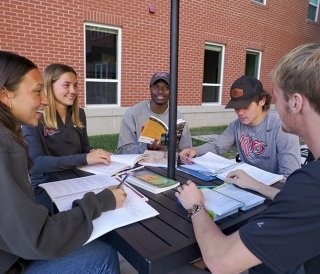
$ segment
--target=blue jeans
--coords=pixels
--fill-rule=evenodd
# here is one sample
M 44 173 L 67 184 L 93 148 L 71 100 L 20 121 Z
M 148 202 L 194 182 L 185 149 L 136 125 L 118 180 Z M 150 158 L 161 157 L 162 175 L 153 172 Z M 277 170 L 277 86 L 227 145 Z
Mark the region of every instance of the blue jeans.
M 115 249 L 100 238 L 91 242 L 72 252 L 62 257 L 49 260 L 41 260 L 29 261 L 25 270 L 24 274 L 57 274 L 61 273 L 68 274 L 98 274 L 102 273 L 109 274 L 120 274 L 120 269 L 118 255 Z

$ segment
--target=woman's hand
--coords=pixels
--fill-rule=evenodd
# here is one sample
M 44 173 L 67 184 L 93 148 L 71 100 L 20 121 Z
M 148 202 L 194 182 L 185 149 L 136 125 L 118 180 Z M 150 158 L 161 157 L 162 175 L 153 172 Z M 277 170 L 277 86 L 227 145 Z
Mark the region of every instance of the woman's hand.
M 113 154 L 102 149 L 93 149 L 88 153 L 86 157 L 87 163 L 88 165 L 99 164 L 104 164 L 109 165 L 111 162 L 111 155 Z
M 118 208 L 122 207 L 127 196 L 127 194 L 124 190 L 123 188 L 116 188 L 116 186 L 112 187 L 109 189 L 112 191 L 116 201 L 116 208 Z

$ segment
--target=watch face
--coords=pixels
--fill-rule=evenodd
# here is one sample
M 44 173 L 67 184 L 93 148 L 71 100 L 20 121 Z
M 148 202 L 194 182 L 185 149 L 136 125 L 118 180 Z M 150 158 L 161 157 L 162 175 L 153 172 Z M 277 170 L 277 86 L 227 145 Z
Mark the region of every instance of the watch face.
M 191 214 L 195 213 L 198 209 L 199 207 L 199 205 L 196 204 L 192 205 L 192 206 L 189 210 L 188 208 L 188 213 Z

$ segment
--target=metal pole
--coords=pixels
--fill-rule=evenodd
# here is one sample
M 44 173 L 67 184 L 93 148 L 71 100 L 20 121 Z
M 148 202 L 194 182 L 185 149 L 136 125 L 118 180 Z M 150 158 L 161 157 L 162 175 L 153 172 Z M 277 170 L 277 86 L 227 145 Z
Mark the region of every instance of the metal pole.
M 178 66 L 178 60 L 179 22 L 179 0 L 171 0 L 171 11 L 170 44 L 170 84 L 169 105 L 170 103 L 169 112 L 169 134 L 168 157 L 168 178 L 175 179 L 176 148 L 177 144 L 176 130 L 177 112 L 177 100 Z

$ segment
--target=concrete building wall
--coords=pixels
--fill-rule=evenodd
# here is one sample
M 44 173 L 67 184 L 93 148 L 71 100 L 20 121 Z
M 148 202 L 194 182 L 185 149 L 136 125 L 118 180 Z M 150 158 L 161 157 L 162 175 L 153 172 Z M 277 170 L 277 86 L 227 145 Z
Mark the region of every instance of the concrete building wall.
M 133 0 L 93 0 L 73 1 L 67 0 L 0 0 L 0 49 L 14 51 L 29 57 L 43 69 L 50 63 L 61 62 L 72 66 L 77 70 L 81 88 L 80 100 L 87 114 L 89 135 L 118 132 L 121 118 L 126 108 L 138 102 L 149 98 L 149 79 L 154 72 L 160 70 L 169 70 L 170 38 L 170 1 L 166 0 L 153 1 Z M 270 71 L 280 57 L 289 50 L 302 43 L 320 40 L 320 25 L 307 20 L 308 0 L 274 1 L 267 0 L 265 5 L 258 4 L 253 0 L 223 1 L 187 0 L 180 3 L 178 104 L 191 127 L 226 124 L 235 117 L 233 111 L 223 109 L 229 98 L 229 88 L 233 81 L 244 73 L 246 52 L 247 49 L 262 51 L 262 57 L 260 78 L 267 90 L 271 89 L 268 77 Z M 85 55 L 84 24 L 89 23 L 120 27 L 122 31 L 120 90 L 120 103 L 116 106 L 93 106 L 85 105 L 84 94 Z M 207 42 L 223 45 L 225 49 L 221 104 L 202 104 L 202 94 L 204 47 Z M 154 13 L 149 12 L 150 7 L 154 8 Z

